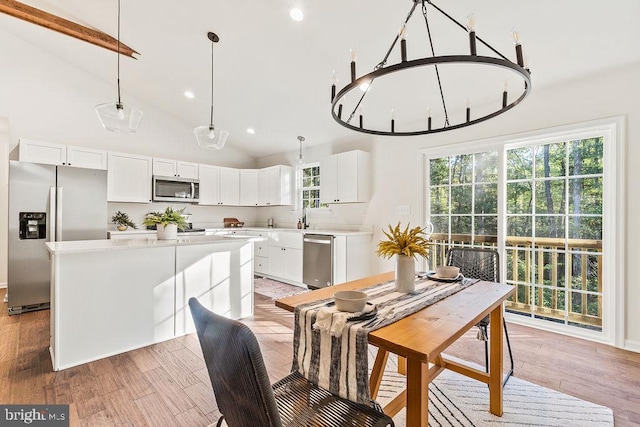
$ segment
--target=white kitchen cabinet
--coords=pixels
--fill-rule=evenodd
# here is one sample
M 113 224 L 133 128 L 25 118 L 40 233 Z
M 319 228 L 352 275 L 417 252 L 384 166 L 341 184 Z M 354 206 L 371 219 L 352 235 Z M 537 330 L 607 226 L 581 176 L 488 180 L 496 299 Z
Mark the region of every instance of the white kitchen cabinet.
M 199 190 L 199 205 L 216 205 L 220 204 L 220 167 L 201 164 L 199 166 L 199 179 L 200 183 Z
M 363 278 L 371 275 L 369 260 L 372 237 L 371 233 L 358 235 L 335 235 L 333 243 L 333 284 L 338 284 Z
M 240 177 L 238 169 L 200 164 L 199 169 L 200 192 L 199 205 L 223 205 L 238 206 L 240 203 Z
M 244 233 L 246 236 L 259 237 L 263 239 L 254 242 L 254 272 L 267 275 L 270 273 L 269 265 L 269 232 L 267 231 L 246 230 Z
M 259 171 L 256 169 L 243 169 L 239 171 L 240 175 L 239 200 L 240 206 L 257 206 L 258 204 Z
M 220 167 L 219 191 L 220 197 L 219 204 L 224 205 L 239 206 L 239 201 L 240 186 L 239 177 L 239 170 L 225 167 Z
M 25 139 L 21 139 L 19 145 L 19 160 L 29 162 L 47 164 L 79 167 L 97 169 L 107 169 L 107 152 L 103 150 L 98 150 L 89 148 L 65 145 Z
M 303 253 L 302 249 L 303 241 L 303 237 L 302 233 L 296 232 L 271 232 L 269 240 L 269 275 L 271 276 L 290 283 L 298 284 L 302 284 L 302 273 Z
M 108 152 L 108 202 L 128 202 L 151 203 L 152 158 L 151 157 L 120 153 Z
M 199 169 L 198 164 L 194 163 L 178 161 L 169 159 L 153 158 L 153 175 L 166 176 L 173 176 L 194 179 L 199 179 Z
M 320 160 L 320 172 L 321 176 L 320 185 L 320 193 L 321 203 L 343 203 L 368 202 L 370 198 L 371 177 L 370 176 L 370 157 L 369 153 L 359 150 L 354 150 L 329 156 Z
M 107 170 L 107 151 L 103 150 L 89 149 L 89 148 L 74 146 L 67 146 L 66 155 L 66 162 L 67 166 L 95 169 Z
M 292 169 L 290 166 L 278 165 L 259 170 L 258 185 L 258 205 L 262 206 L 285 205 L 291 205 L 292 201 Z

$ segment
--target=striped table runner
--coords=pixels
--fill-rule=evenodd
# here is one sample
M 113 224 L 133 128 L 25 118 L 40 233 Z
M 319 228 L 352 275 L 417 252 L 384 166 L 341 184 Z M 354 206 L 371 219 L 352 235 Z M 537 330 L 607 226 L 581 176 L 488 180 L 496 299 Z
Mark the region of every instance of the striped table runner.
M 331 298 L 300 305 L 295 308 L 294 341 L 293 345 L 294 353 L 292 371 L 298 371 L 309 380 L 320 387 L 349 400 L 369 405 L 371 402 L 368 379 L 368 360 L 367 353 L 369 332 L 388 325 L 420 310 L 475 283 L 478 279 L 464 279 L 460 282 L 442 283 L 426 279 L 417 279 L 415 292 L 408 294 L 396 292 L 394 280 L 360 290 L 368 294 L 368 301 L 376 306 L 379 312 L 390 313 L 386 316 L 379 316 L 374 319 L 349 322 L 340 337 L 333 336 L 327 331 L 323 331 L 313 328 L 318 310 L 334 299 Z

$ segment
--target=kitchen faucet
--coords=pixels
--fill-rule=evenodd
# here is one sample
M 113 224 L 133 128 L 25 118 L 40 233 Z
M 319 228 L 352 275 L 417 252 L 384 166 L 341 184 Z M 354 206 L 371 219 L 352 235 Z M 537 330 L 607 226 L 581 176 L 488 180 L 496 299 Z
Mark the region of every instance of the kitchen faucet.
M 302 221 L 303 229 L 307 229 L 309 228 L 309 224 L 307 223 L 306 212 L 306 207 L 303 206 L 302 209 Z

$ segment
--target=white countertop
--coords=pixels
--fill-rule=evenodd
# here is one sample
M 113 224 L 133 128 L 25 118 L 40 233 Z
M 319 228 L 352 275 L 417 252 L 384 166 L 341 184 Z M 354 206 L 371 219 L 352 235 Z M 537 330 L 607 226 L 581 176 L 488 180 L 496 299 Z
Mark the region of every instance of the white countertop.
M 229 227 L 231 228 L 214 229 L 218 231 L 241 231 L 239 230 L 266 232 L 272 231 L 277 232 L 292 232 L 304 234 L 312 234 L 331 235 L 338 236 L 361 235 L 373 235 L 372 231 L 358 231 L 323 229 L 303 229 L 281 228 L 255 227 L 241 227 L 237 228 Z M 207 231 L 214 230 L 212 229 L 207 229 Z
M 235 236 L 212 235 L 207 236 L 199 235 L 181 235 L 175 240 L 159 240 L 154 237 L 145 239 L 116 239 L 94 240 L 75 241 L 47 242 L 46 245 L 50 253 L 55 254 L 90 252 L 123 249 L 141 249 L 146 248 L 196 245 L 240 243 L 256 240 L 250 236 Z
M 372 231 L 357 231 L 343 230 L 321 229 L 303 229 L 281 228 L 255 227 L 229 227 L 227 228 L 207 228 L 206 232 L 210 233 L 219 232 L 246 231 L 250 231 L 267 232 L 271 231 L 276 232 L 292 232 L 304 234 L 315 234 L 341 236 L 360 235 L 373 235 Z M 130 235 L 151 234 L 155 235 L 156 231 L 154 230 L 140 229 L 129 229 L 125 231 L 109 230 L 110 235 Z

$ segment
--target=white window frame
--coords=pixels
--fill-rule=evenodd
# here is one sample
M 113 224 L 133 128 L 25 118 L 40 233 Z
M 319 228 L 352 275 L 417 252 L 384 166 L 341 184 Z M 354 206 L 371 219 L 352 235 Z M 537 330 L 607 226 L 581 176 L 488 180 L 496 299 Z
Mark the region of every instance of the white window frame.
M 500 169 L 498 184 L 498 236 L 498 250 L 501 255 L 505 255 L 506 205 L 505 193 L 506 171 L 506 150 L 529 145 L 541 145 L 555 142 L 587 138 L 599 134 L 604 137 L 603 164 L 604 169 L 603 184 L 603 276 L 603 320 L 602 331 L 595 331 L 555 324 L 547 321 L 506 313 L 505 317 L 508 321 L 625 348 L 626 323 L 626 303 L 625 248 L 626 242 L 625 163 L 624 156 L 626 143 L 624 138 L 625 120 L 624 115 L 528 132 L 486 139 L 420 149 L 420 168 L 422 180 L 422 190 L 420 194 L 421 215 L 422 224 L 430 219 L 427 209 L 429 205 L 428 179 L 429 173 L 429 159 L 494 150 L 498 151 Z M 501 277 L 506 277 L 506 262 L 501 264 Z
M 297 210 L 301 211 L 303 207 L 303 191 L 308 187 L 303 187 L 303 170 L 309 168 L 317 167 L 320 168 L 320 162 L 313 162 L 297 165 L 296 171 L 297 193 L 298 197 L 296 198 Z M 316 208 L 306 208 L 307 213 L 312 212 L 316 213 L 325 212 L 329 212 L 329 206 L 322 206 L 322 203 L 320 201 L 320 207 Z M 320 179 L 322 179 L 322 172 L 320 169 Z M 318 187 L 319 192 L 321 187 Z

